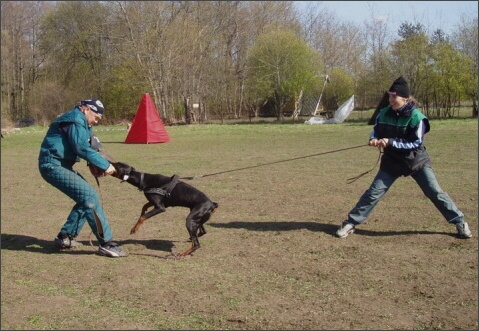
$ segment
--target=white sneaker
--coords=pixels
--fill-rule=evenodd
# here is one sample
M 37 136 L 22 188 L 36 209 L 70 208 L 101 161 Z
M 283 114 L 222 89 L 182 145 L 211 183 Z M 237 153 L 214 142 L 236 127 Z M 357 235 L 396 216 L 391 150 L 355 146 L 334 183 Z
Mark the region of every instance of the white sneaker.
M 355 225 L 346 221 L 344 221 L 339 229 L 337 230 L 336 235 L 340 238 L 345 238 L 350 234 L 352 234 L 355 230 Z
M 124 257 L 128 256 L 128 253 L 122 250 L 120 246 L 117 243 L 109 242 L 102 245 L 101 246 L 100 244 L 98 254 L 104 256 L 117 258 L 115 257 Z
M 472 234 L 468 226 L 468 223 L 466 222 L 461 222 L 456 224 L 456 227 L 459 238 L 465 239 L 473 237 L 472 236 Z
M 54 240 L 54 244 L 58 247 L 62 249 L 67 248 L 73 248 L 78 247 L 83 245 L 83 244 L 75 240 L 74 239 L 74 238 L 69 235 L 65 235 L 64 237 L 57 236 Z

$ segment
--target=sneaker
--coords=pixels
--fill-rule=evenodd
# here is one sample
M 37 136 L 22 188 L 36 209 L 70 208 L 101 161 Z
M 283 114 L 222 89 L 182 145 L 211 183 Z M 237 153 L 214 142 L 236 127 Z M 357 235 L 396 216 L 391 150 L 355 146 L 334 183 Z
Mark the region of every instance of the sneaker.
M 350 234 L 352 234 L 355 230 L 355 225 L 344 220 L 340 228 L 337 230 L 336 235 L 340 238 L 345 238 Z
M 457 234 L 458 232 L 458 237 L 464 239 L 471 238 L 472 236 L 472 234 L 468 226 L 468 223 L 466 222 L 461 222 L 456 224 Z
M 54 240 L 54 244 L 59 248 L 63 249 L 68 248 L 72 248 L 76 247 L 83 246 L 83 244 L 75 240 L 74 239 L 73 237 L 69 235 L 65 235 L 65 237 L 61 238 L 59 234 Z
M 112 242 L 108 242 L 104 244 L 99 246 L 99 252 L 98 250 L 99 255 L 110 257 L 124 257 L 128 256 L 128 253 L 122 250 L 120 246 L 117 244 Z

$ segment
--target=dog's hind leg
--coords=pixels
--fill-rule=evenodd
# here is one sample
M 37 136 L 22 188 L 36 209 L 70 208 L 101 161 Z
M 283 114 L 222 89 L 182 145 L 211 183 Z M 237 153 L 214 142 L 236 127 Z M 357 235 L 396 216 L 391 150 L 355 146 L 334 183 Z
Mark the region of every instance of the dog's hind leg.
M 192 253 L 196 250 L 200 248 L 198 237 L 207 233 L 203 225 L 206 222 L 210 219 L 211 215 L 217 207 L 216 203 L 212 204 L 214 205 L 208 206 L 202 205 L 198 208 L 193 209 L 186 219 L 186 226 L 189 233 L 192 244 L 190 248 L 180 254 L 179 256 L 184 256 L 188 255 Z
M 190 254 L 199 248 L 200 248 L 200 246 L 198 238 L 198 232 L 201 231 L 200 228 L 201 226 L 199 222 L 201 219 L 198 214 L 199 212 L 198 210 L 190 213 L 187 218 L 186 223 L 186 227 L 188 231 L 190 238 L 192 244 L 190 248 L 178 255 L 181 256 L 186 256 Z
M 197 236 L 200 237 L 207 233 L 207 232 L 203 225 L 200 225 L 198 228 L 197 232 Z
M 197 233 L 198 237 L 200 237 L 207 233 L 206 229 L 205 229 L 203 224 L 211 217 L 211 214 L 213 214 L 218 206 L 218 204 L 214 202 L 209 213 L 204 216 L 208 217 L 200 223 L 202 224 L 198 227 L 198 231 Z

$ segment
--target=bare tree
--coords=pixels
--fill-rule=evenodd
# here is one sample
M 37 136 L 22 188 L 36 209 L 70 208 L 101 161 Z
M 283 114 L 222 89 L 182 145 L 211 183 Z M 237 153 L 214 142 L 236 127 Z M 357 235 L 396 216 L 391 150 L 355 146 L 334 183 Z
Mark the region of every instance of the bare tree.
M 76 101 L 89 97 L 102 98 L 103 87 L 107 77 L 109 62 L 107 64 L 105 48 L 107 44 L 108 36 L 104 22 L 108 20 L 108 12 L 105 6 L 99 2 L 79 1 L 57 3 L 55 9 L 45 16 L 40 34 L 42 51 L 49 56 L 44 69 L 52 81 L 57 82 L 66 88 L 69 94 L 64 96 L 66 104 L 73 105 Z
M 8 119 L 18 119 L 33 115 L 28 103 L 28 96 L 34 84 L 41 75 L 40 67 L 43 63 L 44 58 L 38 47 L 40 21 L 47 10 L 50 6 L 49 2 L 33 1 L 20 2 L 14 1 L 1 1 L 1 16 L 2 36 L 1 40 L 2 56 L 1 62 L 2 82 L 2 122 L 4 116 Z
M 470 58 L 470 64 L 471 70 L 466 71 L 471 74 L 468 80 L 464 82 L 467 89 L 467 94 L 473 101 L 472 114 L 473 118 L 478 116 L 478 106 L 477 102 L 478 98 L 478 64 L 479 60 L 478 53 L 478 17 L 469 17 L 464 14 L 461 20 L 462 24 L 457 27 L 457 31 L 454 34 L 454 42 L 458 50 L 465 55 Z

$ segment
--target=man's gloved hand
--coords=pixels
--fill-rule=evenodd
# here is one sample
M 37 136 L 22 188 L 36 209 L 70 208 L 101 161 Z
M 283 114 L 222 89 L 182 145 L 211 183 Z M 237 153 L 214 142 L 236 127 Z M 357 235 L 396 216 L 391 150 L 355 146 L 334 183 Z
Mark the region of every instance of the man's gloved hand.
M 101 169 L 90 163 L 89 162 L 88 166 L 91 173 L 94 177 L 102 177 L 106 175 L 106 171 L 104 171 Z M 112 167 L 112 165 L 109 166 Z

